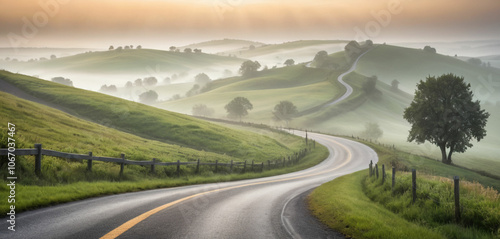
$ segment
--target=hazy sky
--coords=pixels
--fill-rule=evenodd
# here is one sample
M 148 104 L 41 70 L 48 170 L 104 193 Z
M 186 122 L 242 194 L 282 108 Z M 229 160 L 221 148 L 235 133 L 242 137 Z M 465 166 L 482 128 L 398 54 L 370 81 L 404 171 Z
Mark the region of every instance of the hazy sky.
M 483 39 L 500 39 L 500 0 L 268 0 L 118 0 L 0 0 L 0 47 L 93 47 L 104 48 L 110 45 L 140 44 L 146 47 L 167 48 L 172 45 L 179 45 L 207 40 L 227 38 L 256 40 L 267 42 L 279 42 L 303 39 L 372 39 L 376 42 L 413 41 L 453 41 Z

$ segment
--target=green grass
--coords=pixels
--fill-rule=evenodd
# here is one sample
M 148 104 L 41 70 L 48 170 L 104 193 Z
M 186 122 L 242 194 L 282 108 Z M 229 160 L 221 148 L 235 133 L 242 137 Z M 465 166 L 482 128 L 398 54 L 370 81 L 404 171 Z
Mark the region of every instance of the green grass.
M 388 172 L 387 175 L 388 180 L 382 183 L 382 177 L 367 177 L 363 182 L 363 188 L 366 195 L 372 200 L 381 204 L 391 211 L 400 215 L 407 220 L 430 228 L 436 231 L 443 231 L 448 238 L 483 238 L 500 237 L 500 195 L 497 191 L 490 188 L 486 188 L 477 183 L 472 183 L 461 180 L 460 185 L 460 204 L 462 208 L 461 219 L 457 226 L 455 223 L 455 214 L 453 181 L 448 178 L 436 177 L 420 174 L 417 175 L 417 199 L 415 203 L 412 203 L 411 182 L 411 173 L 396 173 L 396 184 L 393 190 L 391 188 L 391 181 L 392 173 Z M 445 228 L 452 227 L 461 228 L 460 233 L 449 234 Z
M 373 202 L 363 193 L 361 181 L 365 178 L 367 171 L 364 170 L 359 172 L 341 177 L 322 185 L 316 189 L 309 195 L 308 200 L 310 209 L 315 216 L 323 223 L 333 229 L 353 238 L 444 238 L 443 236 L 424 227 L 413 224 L 405 220 L 401 217 L 393 213 L 379 204 Z

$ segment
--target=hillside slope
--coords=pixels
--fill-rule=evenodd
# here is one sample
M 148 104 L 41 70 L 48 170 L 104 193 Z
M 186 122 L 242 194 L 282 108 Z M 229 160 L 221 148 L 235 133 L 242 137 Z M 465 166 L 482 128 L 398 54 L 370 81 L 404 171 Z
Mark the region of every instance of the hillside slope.
M 83 90 L 54 83 L 27 76 L 0 71 L 0 79 L 9 83 L 38 98 L 55 105 L 75 116 L 112 128 L 148 139 L 160 141 L 165 143 L 174 144 L 199 150 L 203 150 L 243 158 L 258 158 L 267 154 L 259 149 L 271 147 L 277 150 L 281 149 L 288 150 L 285 146 L 270 138 L 259 135 L 231 129 L 183 115 L 128 101 L 98 93 Z
M 500 91 L 500 82 L 495 79 L 500 79 L 500 70 L 492 67 L 482 67 L 468 63 L 456 58 L 428 52 L 419 49 L 415 49 L 386 45 L 380 45 L 367 54 L 360 61 L 358 65 L 357 72 L 368 76 L 375 75 L 382 81 L 389 84 L 395 79 L 400 82 L 400 89 L 412 93 L 415 89 L 416 84 L 420 80 L 424 80 L 428 75 L 437 76 L 448 73 L 452 73 L 464 77 L 467 82 L 471 83 L 472 89 L 478 99 L 495 102 L 500 100 L 500 95 L 494 93 Z

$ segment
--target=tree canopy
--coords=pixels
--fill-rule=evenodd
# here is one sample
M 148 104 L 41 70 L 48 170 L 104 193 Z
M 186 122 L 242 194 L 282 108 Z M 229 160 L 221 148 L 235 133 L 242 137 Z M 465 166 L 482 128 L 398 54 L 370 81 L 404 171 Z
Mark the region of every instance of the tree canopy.
M 254 61 L 248 60 L 244 62 L 243 62 L 239 70 L 243 77 L 248 77 L 254 74 L 261 66 L 259 62 L 258 61 Z
M 248 110 L 252 110 L 253 106 L 247 98 L 243 97 L 236 97 L 225 106 L 229 118 L 239 118 L 241 121 L 241 118 L 247 115 L 248 115 Z
M 465 82 L 463 77 L 459 77 L 452 74 L 447 74 L 436 77 L 427 77 L 426 81 L 420 81 L 417 85 L 415 96 L 411 104 L 404 112 L 404 117 L 412 126 L 407 140 L 411 142 L 423 143 L 427 141 L 438 146 L 442 154 L 442 163 L 451 164 L 452 160 L 451 156 L 453 152 L 462 153 L 474 145 L 470 142 L 473 138 L 479 141 L 486 136 L 486 132 L 485 128 L 489 114 L 481 109 L 479 100 L 474 101 L 470 85 Z M 447 149 L 450 149 L 447 156 Z
M 147 104 L 151 104 L 157 101 L 158 97 L 158 95 L 155 91 L 151 90 L 146 92 L 145 92 L 139 95 L 139 101 L 142 103 Z
M 273 119 L 276 121 L 285 121 L 287 125 L 287 126 L 294 116 L 294 115 L 298 113 L 297 107 L 291 102 L 289 101 L 280 101 L 274 108 L 273 115 Z

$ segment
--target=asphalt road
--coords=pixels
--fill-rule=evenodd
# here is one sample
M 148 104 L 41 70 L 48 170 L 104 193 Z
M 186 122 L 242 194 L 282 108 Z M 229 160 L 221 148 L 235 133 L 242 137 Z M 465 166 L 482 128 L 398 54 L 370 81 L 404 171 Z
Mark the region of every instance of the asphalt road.
M 327 107 L 338 103 L 346 99 L 353 93 L 353 89 L 350 85 L 345 82 L 344 82 L 343 78 L 348 74 L 349 74 L 355 70 L 359 61 L 361 58 L 363 56 L 371 50 L 369 50 L 358 56 L 358 57 L 352 65 L 350 69 L 347 71 L 338 76 L 337 80 L 345 87 L 346 87 L 346 92 L 342 96 L 327 104 L 322 107 Z
M 94 198 L 16 214 L 16 232 L 8 232 L 6 218 L 0 221 L 0 238 L 163 238 L 335 238 L 339 235 L 327 229 L 309 214 L 305 204 L 305 197 L 314 188 L 337 177 L 367 168 L 369 162 L 378 160 L 376 153 L 367 146 L 348 140 L 319 134 L 309 133 L 309 137 L 328 147 L 330 155 L 325 161 L 309 169 L 289 174 L 250 180 L 153 190 Z

